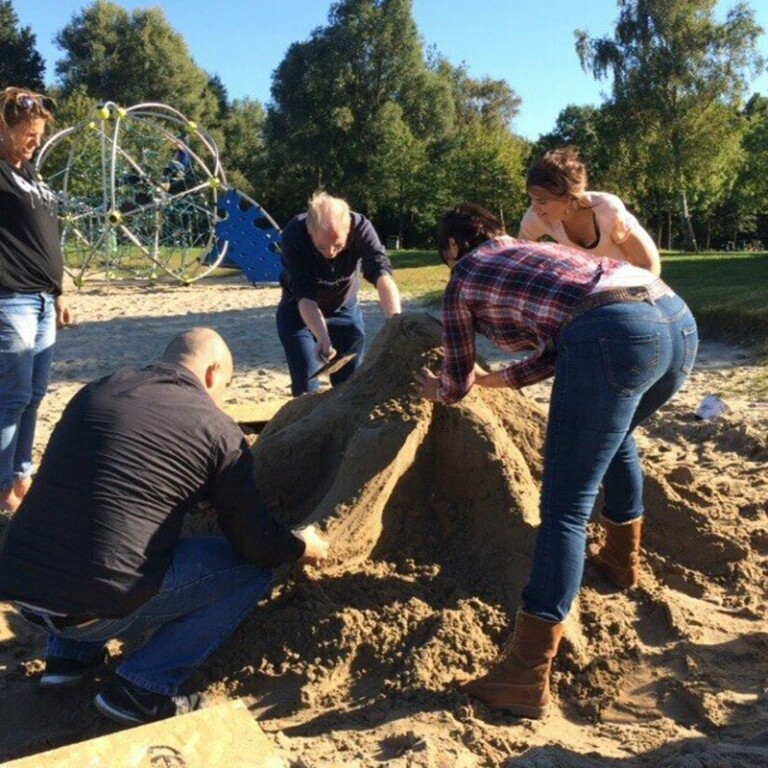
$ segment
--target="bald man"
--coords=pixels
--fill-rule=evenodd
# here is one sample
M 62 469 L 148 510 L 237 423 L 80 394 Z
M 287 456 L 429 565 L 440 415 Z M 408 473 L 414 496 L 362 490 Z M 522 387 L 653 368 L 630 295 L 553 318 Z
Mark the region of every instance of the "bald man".
M 172 339 L 161 360 L 142 369 L 126 368 L 84 387 L 69 403 L 51 438 L 35 481 L 10 525 L 0 560 L 0 599 L 13 601 L 23 617 L 47 631 L 46 669 L 39 682 L 44 689 L 75 685 L 103 664 L 105 643 L 112 638 L 152 636 L 137 650 L 121 660 L 114 675 L 93 702 L 102 713 L 124 724 L 146 723 L 199 708 L 201 696 L 179 690 L 202 661 L 221 645 L 269 588 L 273 567 L 290 562 L 313 564 L 327 555 L 327 544 L 312 527 L 290 531 L 267 514 L 253 478 L 252 455 L 240 429 L 220 408 L 233 373 L 233 359 L 224 340 L 209 328 L 194 328 Z M 205 500 L 214 507 L 223 536 L 181 538 L 183 518 Z
M 387 319 L 401 312 L 401 304 L 390 261 L 371 222 L 363 215 L 351 211 L 346 201 L 318 191 L 310 200 L 307 211 L 291 220 L 282 232 L 281 244 L 283 268 L 280 279 L 283 291 L 276 315 L 277 330 L 285 352 L 291 378 L 291 389 L 294 396 L 319 390 L 318 380 L 309 378 L 321 365 L 339 355 L 356 354 L 356 358 L 329 377 L 333 386 L 342 383 L 362 364 L 365 344 L 364 322 L 358 296 L 362 276 L 376 287 L 382 312 Z

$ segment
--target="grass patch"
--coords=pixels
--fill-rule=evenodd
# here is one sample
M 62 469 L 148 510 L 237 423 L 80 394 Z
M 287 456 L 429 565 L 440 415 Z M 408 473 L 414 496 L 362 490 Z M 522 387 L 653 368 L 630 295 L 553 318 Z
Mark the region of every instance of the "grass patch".
M 687 302 L 697 319 L 701 333 L 705 336 L 741 343 L 752 347 L 764 362 L 768 362 L 768 253 L 750 253 L 665 254 L 662 259 L 662 276 Z
M 444 290 L 449 278 L 449 270 L 440 259 L 436 251 L 422 250 L 398 250 L 389 253 L 395 272 L 395 278 L 401 291 L 406 294 L 430 307 L 439 308 Z

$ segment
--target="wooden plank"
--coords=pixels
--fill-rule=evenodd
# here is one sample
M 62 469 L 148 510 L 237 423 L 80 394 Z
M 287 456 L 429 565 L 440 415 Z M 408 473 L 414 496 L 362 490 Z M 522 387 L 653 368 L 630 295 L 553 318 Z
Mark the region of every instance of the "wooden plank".
M 3 768 L 163 768 L 286 768 L 288 764 L 278 753 L 251 715 L 242 701 L 236 700 L 158 722 L 127 729 L 116 733 L 23 758 L 3 764 Z
M 290 398 L 281 398 L 277 399 L 250 403 L 243 403 L 227 405 L 225 409 L 227 413 L 242 427 L 246 427 L 255 432 L 260 432 L 266 424 Z

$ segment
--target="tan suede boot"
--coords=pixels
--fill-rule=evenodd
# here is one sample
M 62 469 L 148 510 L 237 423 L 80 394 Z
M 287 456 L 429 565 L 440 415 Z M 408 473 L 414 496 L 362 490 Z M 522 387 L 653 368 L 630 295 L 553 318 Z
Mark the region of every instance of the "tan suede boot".
M 24 478 L 15 478 L 13 486 L 13 492 L 20 502 L 26 495 L 31 485 L 32 479 L 28 477 Z
M 623 590 L 637 585 L 639 578 L 639 555 L 643 517 L 621 524 L 611 522 L 602 516 L 601 521 L 605 531 L 605 541 L 601 547 L 591 549 L 588 555 L 588 560 L 605 573 L 608 578 L 617 586 Z
M 484 676 L 461 685 L 462 690 L 493 708 L 506 710 L 521 717 L 540 718 L 546 713 L 550 702 L 550 670 L 552 660 L 557 653 L 563 630 L 563 624 L 551 622 L 519 611 L 517 615 L 514 632 L 500 656 Z

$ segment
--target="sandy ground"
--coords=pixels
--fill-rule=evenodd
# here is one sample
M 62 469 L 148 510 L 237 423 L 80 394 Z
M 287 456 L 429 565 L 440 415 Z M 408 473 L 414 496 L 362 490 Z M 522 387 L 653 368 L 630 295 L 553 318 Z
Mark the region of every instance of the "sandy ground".
M 768 556 L 768 403 L 752 387 L 759 371 L 747 352 L 724 344 L 703 343 L 696 371 L 681 394 L 638 432 L 648 474 L 648 512 L 641 587 L 619 596 L 588 571 L 571 633 L 554 667 L 554 710 L 543 722 L 519 721 L 449 692 L 456 671 L 475 673 L 492 658 L 514 612 L 516 598 L 493 594 L 494 574 L 509 571 L 511 584 L 526 576 L 523 565 L 498 565 L 490 549 L 479 552 L 485 576 L 462 559 L 449 579 L 450 556 L 429 559 L 433 541 L 424 532 L 426 518 L 414 516 L 421 532 L 408 547 L 393 544 L 395 523 L 407 538 L 406 491 L 393 491 L 369 549 L 348 552 L 331 521 L 342 556 L 311 576 L 293 576 L 202 671 L 199 680 L 216 697 L 242 696 L 292 768 L 392 766 L 525 766 L 533 768 L 768 766 L 768 658 L 768 622 L 765 609 Z M 41 452 L 66 402 L 82 384 L 122 365 L 144 364 L 157 357 L 174 334 L 196 324 L 214 327 L 229 341 L 237 365 L 228 403 L 234 406 L 287 397 L 289 382 L 273 320 L 279 289 L 253 287 L 239 277 L 179 288 L 88 284 L 70 297 L 78 324 L 60 332 L 50 391 L 42 407 L 36 444 Z M 0 759 L 10 759 L 109 732 L 112 728 L 90 710 L 94 685 L 44 698 L 35 687 L 41 664 L 42 634 L 20 621 L 7 605 L 0 608 Z M 523 434 L 549 398 L 547 384 L 526 391 L 525 423 L 504 422 L 505 402 L 474 400 L 449 424 L 418 406 L 389 406 L 400 395 L 387 393 L 359 417 L 367 424 L 428 424 L 423 431 L 456 437 L 458 447 L 484 433 L 488 460 L 527 488 L 519 493 L 521 539 L 530 540 L 527 518 L 535 514 L 536 459 L 503 444 L 510 430 L 529 447 L 537 442 Z M 346 414 L 380 391 L 371 387 L 344 403 L 329 392 L 285 418 L 286 429 L 317 420 L 319 439 L 347 454 L 361 441 L 349 415 L 339 422 L 339 402 Z M 730 410 L 716 421 L 699 421 L 693 413 L 708 394 L 721 395 Z M 409 377 L 406 357 L 391 356 L 386 368 L 369 367 L 368 376 Z M 395 426 L 377 446 L 397 453 L 389 468 L 404 463 Z M 370 339 L 383 325 L 372 295 L 364 310 Z M 416 483 L 402 466 L 392 483 L 409 490 Z M 451 499 L 433 503 L 427 512 L 442 517 L 450 513 Z M 500 360 L 490 347 L 480 349 L 493 365 Z M 506 540 L 508 529 L 501 523 L 489 529 Z M 452 594 L 448 602 L 435 594 L 436 585 Z M 382 462 L 381 478 L 394 474 Z M 311 501 L 328 506 L 330 495 Z M 441 519 L 442 532 L 457 532 Z M 349 508 L 359 513 L 358 496 Z

